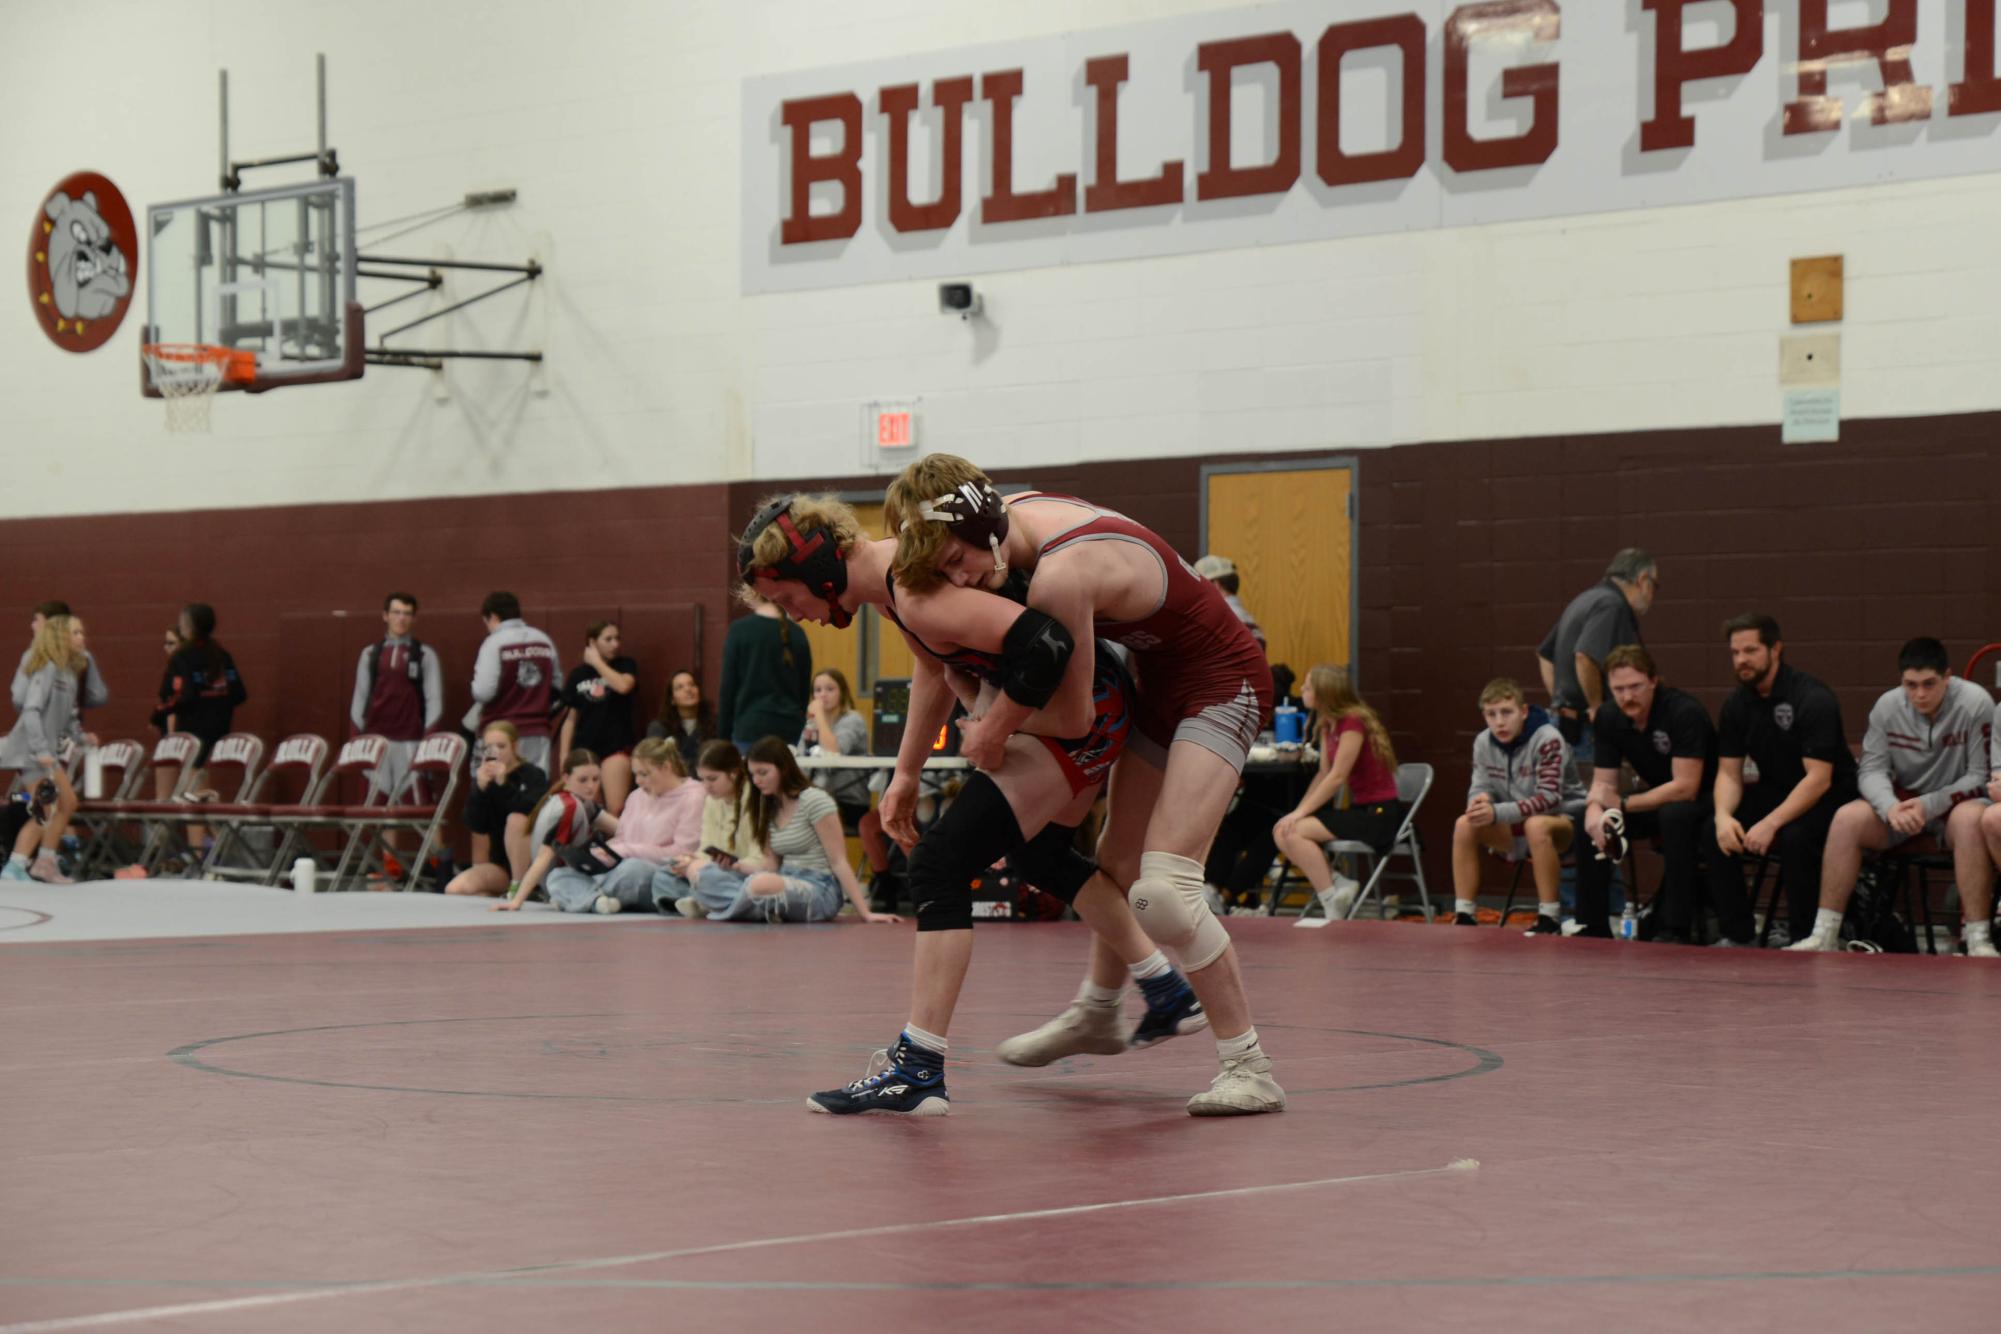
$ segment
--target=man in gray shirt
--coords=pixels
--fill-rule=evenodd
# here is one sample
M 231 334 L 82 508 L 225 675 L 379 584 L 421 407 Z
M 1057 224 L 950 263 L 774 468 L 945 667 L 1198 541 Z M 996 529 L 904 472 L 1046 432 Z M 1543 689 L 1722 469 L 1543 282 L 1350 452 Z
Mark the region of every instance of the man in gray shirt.
M 1841 925 L 1866 851 L 1889 851 L 1925 837 L 1953 848 L 1968 953 L 1994 954 L 1988 923 L 1993 868 L 1979 830 L 1986 803 L 1993 704 L 1984 688 L 1950 674 L 1946 650 L 1938 639 L 1923 637 L 1910 640 L 1899 651 L 1900 685 L 1881 696 L 1871 710 L 1856 779 L 1860 796 L 1836 812 L 1825 843 L 1817 915 L 1812 934 L 1788 947 L 1796 951 L 1839 951 Z
M 1606 655 L 1617 645 L 1642 643 L 1637 619 L 1649 610 L 1658 586 L 1658 567 L 1648 551 L 1638 547 L 1620 550 L 1608 566 L 1602 581 L 1574 597 L 1538 649 L 1539 669 L 1564 739 L 1574 747 L 1588 731 L 1605 696 L 1602 665 Z

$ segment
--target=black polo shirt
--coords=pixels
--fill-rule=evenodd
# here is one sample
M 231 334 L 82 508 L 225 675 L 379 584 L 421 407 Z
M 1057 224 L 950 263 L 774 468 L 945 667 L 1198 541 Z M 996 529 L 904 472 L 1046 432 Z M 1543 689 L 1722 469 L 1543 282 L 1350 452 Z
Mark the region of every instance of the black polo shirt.
M 1657 688 L 1649 715 L 1643 725 L 1635 725 L 1611 700 L 1598 712 L 1595 722 L 1595 765 L 1616 767 L 1623 760 L 1649 789 L 1672 782 L 1674 758 L 1694 758 L 1702 761 L 1701 800 L 1711 791 L 1717 767 L 1717 736 L 1704 707 L 1692 695 L 1671 687 Z
M 1826 685 L 1782 662 L 1769 696 L 1760 696 L 1752 684 L 1742 684 L 1724 701 L 1718 735 L 1719 754 L 1726 758 L 1749 758 L 1758 768 L 1760 789 L 1779 800 L 1805 777 L 1804 760 L 1812 759 L 1830 762 L 1834 768 L 1829 796 L 1844 802 L 1856 794 L 1857 764 L 1847 744 L 1837 697 Z

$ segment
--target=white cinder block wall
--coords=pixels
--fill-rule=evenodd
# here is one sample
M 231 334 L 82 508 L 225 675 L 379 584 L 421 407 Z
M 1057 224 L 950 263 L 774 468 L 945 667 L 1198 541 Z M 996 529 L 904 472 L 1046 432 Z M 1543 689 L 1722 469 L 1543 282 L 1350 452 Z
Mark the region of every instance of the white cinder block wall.
M 76 169 L 106 172 L 134 207 L 211 192 L 216 172 L 215 70 L 230 68 L 238 156 L 298 152 L 312 145 L 312 53 L 330 56 L 332 135 L 368 226 L 504 185 L 521 191 L 514 207 L 458 216 L 394 241 L 394 252 L 546 263 L 543 281 L 426 330 L 452 346 L 544 345 L 548 364 L 460 363 L 444 374 L 374 369 L 363 382 L 221 401 L 212 437 L 168 436 L 160 405 L 137 395 L 138 307 L 110 345 L 89 356 L 56 352 L 20 306 L 0 326 L 2 517 L 670 484 L 857 470 L 860 404 L 875 397 L 921 396 L 926 444 L 1027 464 L 1776 421 L 1777 336 L 1786 331 L 1786 261 L 1838 252 L 1848 259 L 1842 409 L 1855 418 L 2001 409 L 2000 174 L 1742 201 L 981 275 L 990 322 L 968 326 L 935 313 L 935 278 L 753 297 L 741 295 L 740 91 L 744 78 L 1228 8 L 1224 0 L 960 5 L 888 0 L 690 0 L 550 6 L 527 0 L 355 0 L 347 4 L 0 0 L 0 123 L 11 128 L 0 166 L 0 213 L 25 232 L 45 191 Z M 1329 6 L 1331 18 L 1395 12 L 1394 0 Z

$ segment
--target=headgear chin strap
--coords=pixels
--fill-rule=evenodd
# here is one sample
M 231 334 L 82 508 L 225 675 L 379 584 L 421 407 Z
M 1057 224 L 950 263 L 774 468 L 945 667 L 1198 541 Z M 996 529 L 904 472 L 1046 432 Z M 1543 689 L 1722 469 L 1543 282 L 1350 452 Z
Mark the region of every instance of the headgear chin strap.
M 737 553 L 738 574 L 747 583 L 753 583 L 758 575 L 802 584 L 827 605 L 829 623 L 836 628 L 846 628 L 852 621 L 852 614 L 839 602 L 848 582 L 847 562 L 838 551 L 832 531 L 823 528 L 803 536 L 790 517 L 789 508 L 797 496 L 788 495 L 777 498 L 758 513 L 745 531 Z M 774 565 L 757 565 L 754 550 L 758 537 L 775 523 L 788 542 L 788 554 Z
M 907 527 L 919 520 L 943 522 L 952 534 L 976 546 L 985 542 L 992 552 L 995 573 L 1004 574 L 1008 568 L 1003 546 L 1009 531 L 1009 513 L 997 490 L 986 482 L 966 482 L 946 495 L 919 503 L 915 517 L 905 522 Z

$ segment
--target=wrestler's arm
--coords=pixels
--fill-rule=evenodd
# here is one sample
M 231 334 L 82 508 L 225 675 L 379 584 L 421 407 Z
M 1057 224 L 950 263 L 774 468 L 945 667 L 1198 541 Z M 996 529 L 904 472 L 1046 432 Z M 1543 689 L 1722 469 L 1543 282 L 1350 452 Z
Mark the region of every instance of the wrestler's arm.
M 993 748 L 1032 722 L 1037 732 L 1058 736 L 1079 736 L 1089 729 L 1093 712 L 1092 683 L 1095 671 L 1090 589 L 1066 577 L 1060 567 L 1052 579 L 1040 571 L 1029 587 L 1029 609 L 1040 615 L 1025 622 L 1023 606 L 983 590 L 945 586 L 906 602 L 906 614 L 913 616 L 912 629 L 933 643 L 946 639 L 957 646 L 1007 656 L 1012 643 L 1018 650 L 1023 630 L 1045 616 L 1059 624 L 1071 642 L 1056 692 L 1039 706 L 1006 689 L 991 699 L 983 717 L 967 725 L 967 732 L 981 734 Z

